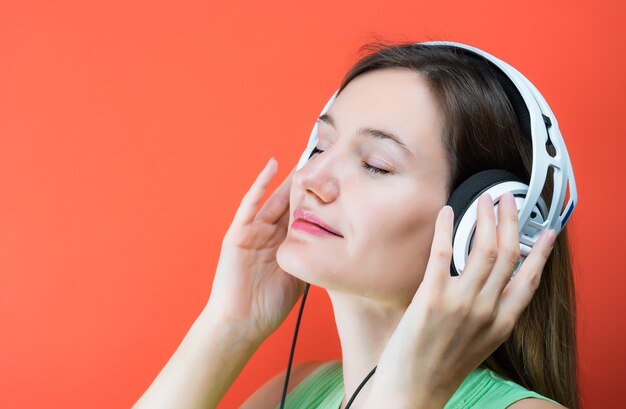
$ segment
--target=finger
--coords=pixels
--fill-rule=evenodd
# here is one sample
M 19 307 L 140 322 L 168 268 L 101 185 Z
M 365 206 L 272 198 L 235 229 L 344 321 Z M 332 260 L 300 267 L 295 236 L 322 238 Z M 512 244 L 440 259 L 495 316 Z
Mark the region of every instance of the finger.
M 436 220 L 434 234 L 430 254 L 423 281 L 426 286 L 432 289 L 437 288 L 441 288 L 450 277 L 450 268 L 452 253 L 452 236 L 454 215 L 451 207 L 446 205 L 440 211 Z
M 478 200 L 477 225 L 472 248 L 459 284 L 465 293 L 474 296 L 482 289 L 492 269 L 497 258 L 497 240 L 495 219 L 495 215 L 492 198 L 487 194 L 482 194 Z
M 275 174 L 277 169 L 276 161 L 272 156 L 263 169 L 258 175 L 256 179 L 242 199 L 239 207 L 233 219 L 232 225 L 244 225 L 252 222 L 257 212 L 258 207 L 261 200 L 269 183 Z
M 544 266 L 552 250 L 556 238 L 556 234 L 552 229 L 544 232 L 522 264 L 519 271 L 507 285 L 504 290 L 501 299 L 500 308 L 504 315 L 508 315 L 517 318 L 527 306 L 539 285 Z
M 510 280 L 513 273 L 520 259 L 518 220 L 518 214 L 514 196 L 509 191 L 501 197 L 498 208 L 497 241 L 498 245 L 497 258 L 492 271 L 482 291 L 492 304 L 490 305 L 495 305 L 499 300 L 503 290 Z
M 290 217 L 289 207 L 287 207 L 287 210 L 279 217 L 275 223 L 276 227 L 281 231 L 285 231 L 285 236 L 288 229 L 288 228 Z
M 256 216 L 254 220 L 260 222 L 266 222 L 272 224 L 276 223 L 289 208 L 292 175 L 295 171 L 295 167 L 284 180 L 278 188 L 272 193 Z

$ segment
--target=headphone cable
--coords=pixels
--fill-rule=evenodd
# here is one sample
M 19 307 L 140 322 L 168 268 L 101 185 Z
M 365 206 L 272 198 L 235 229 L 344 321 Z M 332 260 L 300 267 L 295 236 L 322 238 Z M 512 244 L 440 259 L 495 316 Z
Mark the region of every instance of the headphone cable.
M 356 397 L 367 381 L 372 377 L 375 372 L 377 368 L 377 366 L 376 365 L 364 379 L 361 383 L 357 388 L 348 402 L 345 408 L 343 409 L 349 409 Z
M 297 337 L 299 330 L 302 315 L 309 289 L 311 283 L 306 283 L 297 319 L 289 357 L 285 380 L 282 393 L 280 409 L 284 409 L 292 363 L 294 354 Z M 374 367 L 357 388 L 346 405 L 345 409 L 349 409 L 358 394 L 366 383 L 374 374 L 378 366 Z
M 287 393 L 288 385 L 296 342 L 304 306 L 308 293 L 310 283 L 306 283 L 304 292 L 302 298 L 300 307 L 296 323 L 292 344 L 286 374 L 281 400 L 280 409 L 284 409 L 285 402 Z

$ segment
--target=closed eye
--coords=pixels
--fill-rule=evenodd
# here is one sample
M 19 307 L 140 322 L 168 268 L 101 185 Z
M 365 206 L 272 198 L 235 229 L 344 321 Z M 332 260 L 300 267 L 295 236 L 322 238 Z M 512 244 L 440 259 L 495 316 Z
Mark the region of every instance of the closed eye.
M 367 162 L 363 161 L 361 163 L 363 167 L 371 173 L 374 174 L 386 174 L 390 173 L 389 171 L 375 167 L 370 165 Z M 319 149 L 315 146 L 313 150 L 309 158 L 309 159 L 317 153 L 321 153 L 325 151 Z
M 375 167 L 370 165 L 366 162 L 362 161 L 362 166 L 372 173 L 385 174 L 391 173 L 389 171 Z

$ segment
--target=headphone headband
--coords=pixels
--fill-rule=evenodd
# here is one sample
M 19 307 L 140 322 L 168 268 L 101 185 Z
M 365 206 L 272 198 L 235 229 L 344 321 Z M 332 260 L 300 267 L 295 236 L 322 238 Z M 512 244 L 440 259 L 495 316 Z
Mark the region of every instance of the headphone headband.
M 462 56 L 469 60 L 470 64 L 477 68 L 487 71 L 493 74 L 505 93 L 515 114 L 519 126 L 523 134 L 530 140 L 532 140 L 532 135 L 530 121 L 530 114 L 523 97 L 514 83 L 505 72 L 490 60 L 479 54 L 466 48 L 461 48 L 457 46 L 448 45 L 449 43 L 444 44 L 443 42 L 434 42 L 432 43 L 416 43 L 416 45 L 422 46 L 426 44 L 436 45 L 447 48 L 454 53 Z

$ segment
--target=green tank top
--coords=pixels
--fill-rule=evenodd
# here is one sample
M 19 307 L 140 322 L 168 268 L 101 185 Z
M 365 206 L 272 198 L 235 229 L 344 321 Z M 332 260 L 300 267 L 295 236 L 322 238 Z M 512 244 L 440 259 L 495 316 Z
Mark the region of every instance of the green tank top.
M 503 409 L 515 402 L 525 398 L 537 398 L 556 402 L 537 393 L 528 390 L 514 382 L 503 379 L 490 370 L 483 368 L 477 368 L 466 378 L 446 405 L 444 409 L 465 409 L 469 408 L 494 409 Z M 318 367 L 288 394 L 285 405 L 285 409 L 339 409 L 344 396 L 344 390 L 341 361 L 327 361 Z

